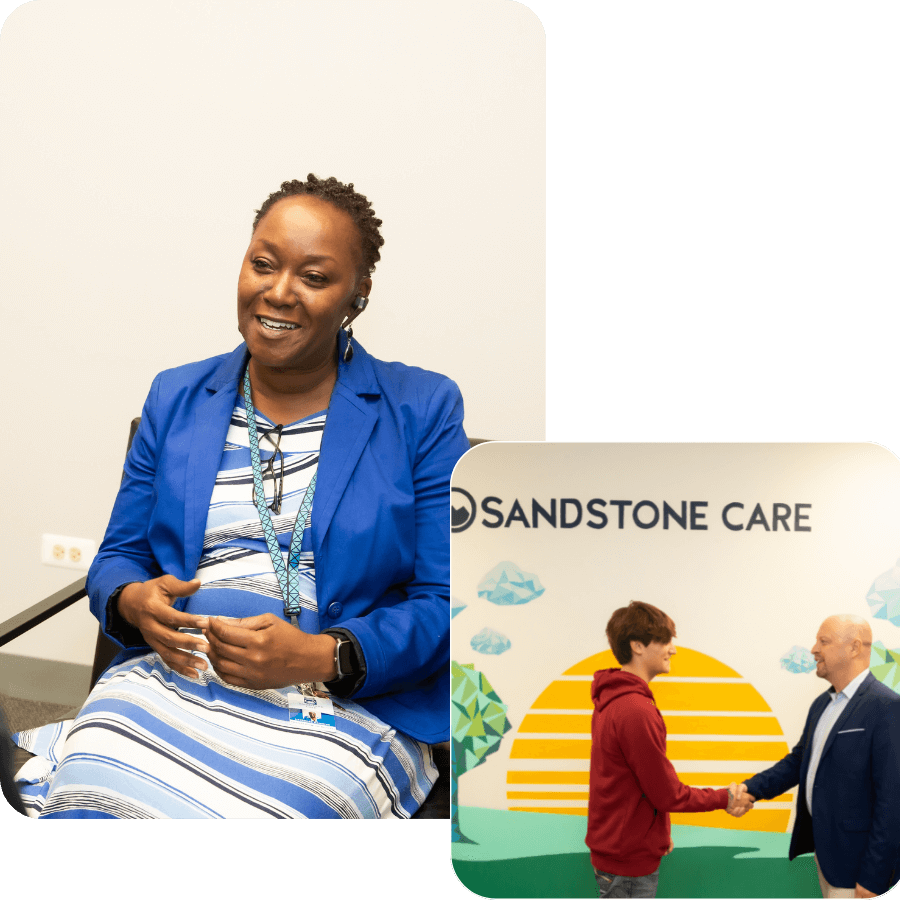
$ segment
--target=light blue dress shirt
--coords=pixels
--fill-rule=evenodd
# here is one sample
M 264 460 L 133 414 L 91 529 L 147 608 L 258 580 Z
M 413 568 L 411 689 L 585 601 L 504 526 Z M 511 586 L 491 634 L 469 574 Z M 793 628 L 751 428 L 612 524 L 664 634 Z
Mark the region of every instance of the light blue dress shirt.
M 832 695 L 831 702 L 821 715 L 814 732 L 810 761 L 805 787 L 805 796 L 808 810 L 812 813 L 812 803 L 813 787 L 816 773 L 826 741 L 835 723 L 869 672 L 868 667 L 852 680 L 843 690 Z

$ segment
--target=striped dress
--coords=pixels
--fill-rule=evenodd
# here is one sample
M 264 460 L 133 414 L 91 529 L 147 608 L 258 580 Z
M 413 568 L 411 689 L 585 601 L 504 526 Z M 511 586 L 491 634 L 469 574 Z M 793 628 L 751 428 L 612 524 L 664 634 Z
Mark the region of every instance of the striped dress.
M 210 667 L 195 681 L 173 671 L 152 651 L 107 670 L 71 726 L 47 726 L 15 735 L 18 745 L 39 755 L 19 772 L 20 788 L 29 814 L 58 818 L 248 818 L 409 818 L 423 802 L 437 776 L 429 746 L 394 730 L 353 701 L 333 697 L 334 727 L 292 719 L 288 695 L 296 689 L 249 690 L 225 684 Z M 188 613 L 244 617 L 270 612 L 283 617 L 282 598 L 254 503 L 246 411 L 240 396 L 234 409 L 209 509 L 203 554 L 197 573 L 202 587 L 181 605 Z M 325 412 L 285 426 L 279 437 L 271 422 L 256 411 L 263 473 L 273 456 L 276 479 L 269 473 L 263 481 L 270 502 L 282 469 L 275 442 L 285 457 L 281 514 L 272 514 L 280 548 L 286 556 L 297 511 L 318 463 Z M 300 568 L 301 628 L 318 634 L 314 563 L 306 531 Z

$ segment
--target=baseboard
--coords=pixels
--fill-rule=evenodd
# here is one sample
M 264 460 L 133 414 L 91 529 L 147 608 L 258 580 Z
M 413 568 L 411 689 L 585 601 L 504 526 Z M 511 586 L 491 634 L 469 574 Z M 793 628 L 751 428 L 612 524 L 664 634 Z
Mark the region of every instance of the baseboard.
M 10 696 L 22 699 L 73 706 L 81 704 L 89 693 L 91 666 L 4 653 L 0 653 L 0 691 Z

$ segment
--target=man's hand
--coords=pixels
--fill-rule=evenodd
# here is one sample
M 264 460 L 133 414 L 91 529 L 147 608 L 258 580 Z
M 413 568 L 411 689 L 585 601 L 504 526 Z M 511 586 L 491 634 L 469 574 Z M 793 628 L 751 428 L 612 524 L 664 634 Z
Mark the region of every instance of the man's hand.
M 210 646 L 208 655 L 217 674 L 227 683 L 246 688 L 261 689 L 284 687 L 305 682 L 331 681 L 336 675 L 334 659 L 335 638 L 328 634 L 315 635 L 307 634 L 271 613 L 226 622 L 211 616 L 205 633 Z
M 878 896 L 878 895 L 870 891 L 861 885 L 862 884 L 857 883 L 855 887 L 855 892 L 854 896 L 858 898 L 870 898 Z
M 739 785 L 733 783 L 728 786 L 729 797 L 729 801 L 726 811 L 730 814 L 737 818 L 741 817 L 752 808 L 755 798 L 747 792 L 746 784 L 742 783 Z
M 670 839 L 670 844 L 668 848 L 663 855 L 668 855 L 673 851 L 674 847 L 674 841 Z
M 755 803 L 757 798 L 749 794 L 747 786 L 744 782 L 738 785 L 738 791 L 739 797 L 748 802 L 751 809 Z

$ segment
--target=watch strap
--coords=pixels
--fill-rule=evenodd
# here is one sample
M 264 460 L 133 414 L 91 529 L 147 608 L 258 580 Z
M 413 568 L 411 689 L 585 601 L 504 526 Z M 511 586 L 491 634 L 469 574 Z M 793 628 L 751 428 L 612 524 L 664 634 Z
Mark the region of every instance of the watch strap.
M 323 631 L 342 643 L 335 651 L 341 654 L 341 658 L 338 664 L 339 672 L 343 673 L 332 680 L 324 683 L 326 688 L 337 697 L 348 698 L 360 689 L 365 681 L 366 673 L 366 666 L 364 654 L 356 638 L 347 628 L 336 628 Z
M 124 588 L 133 582 L 126 582 L 115 589 L 111 594 L 107 602 L 106 634 L 112 639 L 124 647 L 146 646 L 146 642 L 140 630 L 125 620 L 118 609 L 118 600 Z

